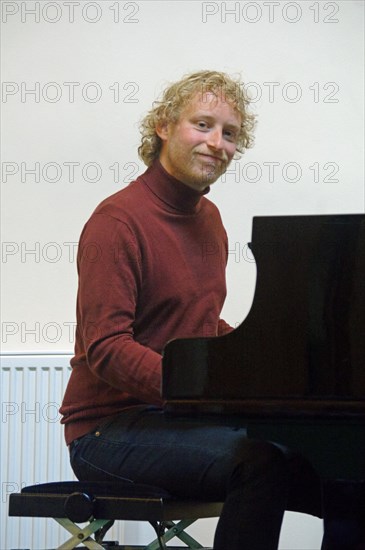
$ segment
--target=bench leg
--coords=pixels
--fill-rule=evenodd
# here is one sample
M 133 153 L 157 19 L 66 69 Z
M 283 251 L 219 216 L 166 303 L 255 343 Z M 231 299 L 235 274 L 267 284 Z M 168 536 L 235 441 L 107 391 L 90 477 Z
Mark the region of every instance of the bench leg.
M 189 549 L 194 550 L 203 549 L 202 545 L 188 534 L 183 531 L 197 520 L 193 519 L 191 520 L 185 519 L 175 523 L 172 521 L 157 522 L 157 524 L 151 523 L 161 541 L 161 544 L 158 539 L 150 543 L 144 550 L 160 550 L 163 544 L 176 537 L 178 538 L 187 545 Z
M 103 546 L 102 546 L 92 538 L 90 536 L 103 527 L 110 520 L 99 519 L 95 519 L 88 525 L 81 528 L 76 524 L 67 518 L 53 518 L 73 536 L 57 548 L 57 550 L 72 550 L 78 546 L 82 542 L 90 550 L 104 550 Z
M 189 550 L 200 550 L 205 548 L 201 544 L 187 533 L 184 530 L 197 520 L 195 519 L 185 519 L 175 523 L 174 521 L 154 522 L 150 522 L 159 537 L 143 548 L 146 550 L 160 550 L 167 547 L 166 543 L 175 537 L 179 539 L 186 544 Z M 60 525 L 73 535 L 73 536 L 57 548 L 57 550 L 73 550 L 81 543 L 90 550 L 105 550 L 105 548 L 94 539 L 91 536 L 111 522 L 103 519 L 95 519 L 85 526 L 81 527 L 67 518 L 54 518 Z

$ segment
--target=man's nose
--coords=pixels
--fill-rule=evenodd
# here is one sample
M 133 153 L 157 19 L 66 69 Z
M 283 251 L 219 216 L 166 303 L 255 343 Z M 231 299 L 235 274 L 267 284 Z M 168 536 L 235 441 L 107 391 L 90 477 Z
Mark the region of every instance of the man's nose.
M 219 128 L 213 128 L 208 134 L 207 145 L 215 149 L 222 149 L 223 147 L 223 137 L 222 130 Z

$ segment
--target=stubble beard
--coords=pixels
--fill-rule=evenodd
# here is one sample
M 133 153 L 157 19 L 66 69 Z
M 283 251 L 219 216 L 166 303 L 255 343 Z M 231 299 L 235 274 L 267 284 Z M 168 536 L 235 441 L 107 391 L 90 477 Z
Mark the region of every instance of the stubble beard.
M 186 184 L 197 190 L 202 191 L 212 184 L 216 182 L 223 172 L 222 170 L 217 170 L 216 166 L 212 165 L 201 166 L 200 170 L 195 167 L 195 169 L 190 171 L 189 177 L 185 178 Z
M 220 176 L 226 172 L 229 162 L 222 160 L 220 164 L 212 163 L 208 163 L 202 166 L 201 171 L 201 176 L 200 180 L 201 184 L 205 187 L 214 183 L 218 180 Z

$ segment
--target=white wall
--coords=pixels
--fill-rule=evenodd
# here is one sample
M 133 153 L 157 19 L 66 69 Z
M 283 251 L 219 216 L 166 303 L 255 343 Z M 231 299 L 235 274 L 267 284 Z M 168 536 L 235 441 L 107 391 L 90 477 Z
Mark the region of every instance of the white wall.
M 138 122 L 167 83 L 188 72 L 206 67 L 241 74 L 252 96 L 254 110 L 259 116 L 256 144 L 211 191 L 210 197 L 220 208 L 230 239 L 230 257 L 227 276 L 229 292 L 223 315 L 232 324 L 237 324 L 246 316 L 252 302 L 255 282 L 255 264 L 245 255 L 253 215 L 307 213 L 345 213 L 364 212 L 363 158 L 363 4 L 362 0 L 310 1 L 205 2 L 180 0 L 167 2 L 150 0 L 125 2 L 80 0 L 44 2 L 2 1 L 2 76 L 3 80 L 2 173 L 2 349 L 7 352 L 72 352 L 75 317 L 76 271 L 75 259 L 76 245 L 83 224 L 99 200 L 119 189 L 144 169 L 135 152 L 139 143 Z M 302 548 L 294 536 L 287 548 Z
M 245 260 L 245 244 L 250 238 L 251 221 L 254 214 L 364 212 L 363 159 L 363 1 L 315 2 L 210 2 L 182 1 L 160 2 L 148 0 L 140 2 L 52 2 L 2 2 L 3 34 L 3 126 L 2 317 L 2 343 L 4 350 L 71 350 L 73 346 L 74 308 L 76 287 L 75 248 L 83 223 L 100 200 L 123 186 L 144 167 L 135 153 L 139 142 L 138 122 L 167 82 L 195 69 L 210 68 L 241 73 L 254 100 L 253 106 L 259 117 L 256 144 L 239 162 L 234 162 L 224 182 L 216 183 L 209 196 L 219 205 L 230 237 L 231 249 L 228 273 L 229 295 L 224 314 L 233 325 L 243 319 L 251 303 L 255 278 L 255 265 Z M 39 88 L 38 96 L 28 92 Z

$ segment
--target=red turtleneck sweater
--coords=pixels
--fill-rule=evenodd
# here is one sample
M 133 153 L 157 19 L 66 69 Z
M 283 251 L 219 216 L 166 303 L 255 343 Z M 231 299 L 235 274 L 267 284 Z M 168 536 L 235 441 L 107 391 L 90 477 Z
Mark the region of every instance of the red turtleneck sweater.
M 103 201 L 96 209 L 85 226 L 81 235 L 78 253 L 79 287 L 77 301 L 77 324 L 75 354 L 71 361 L 72 371 L 61 409 L 67 444 L 96 427 L 104 419 L 133 404 L 148 403 L 161 405 L 161 353 L 168 340 L 179 337 L 214 336 L 228 332 L 231 328 L 219 318 L 226 294 L 225 271 L 227 256 L 227 238 L 217 207 L 199 193 L 169 175 L 157 160 L 145 173 L 127 187 Z

